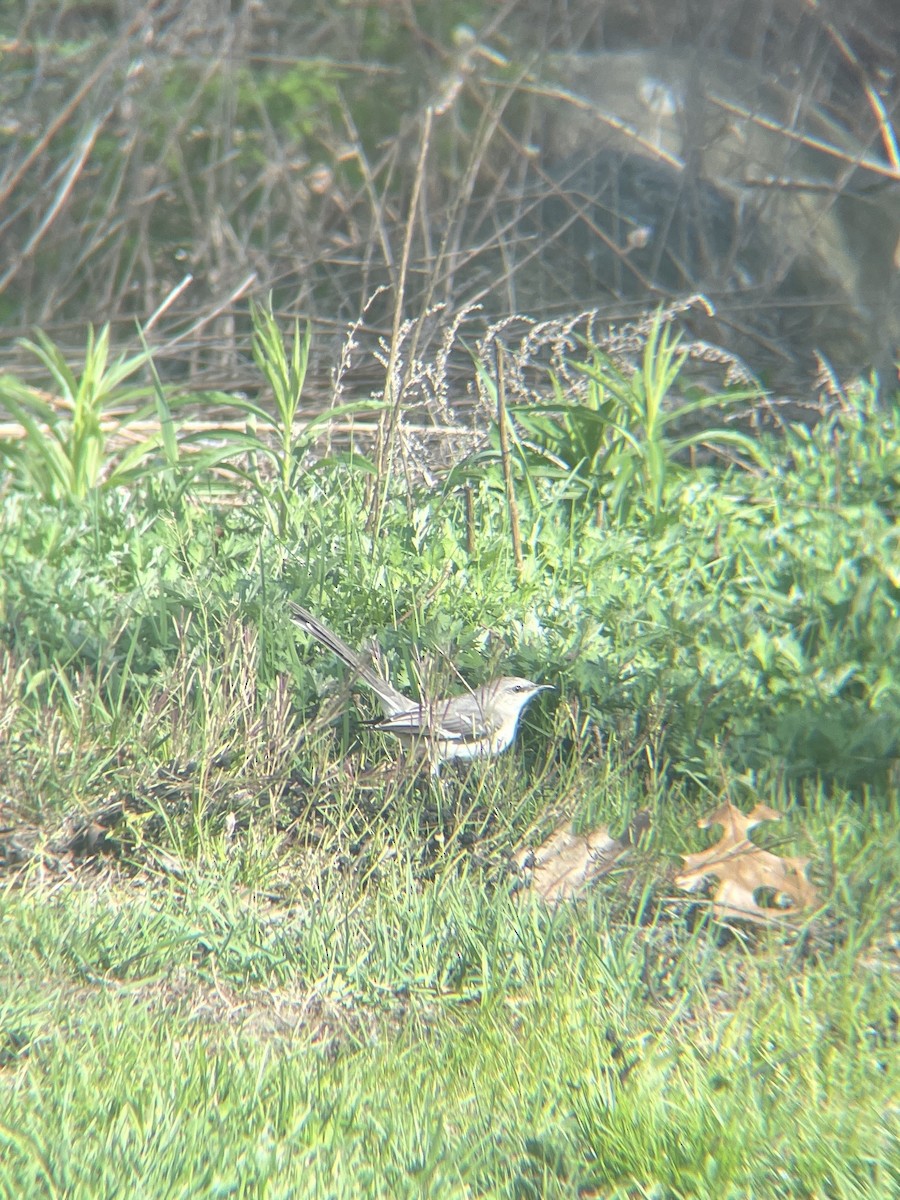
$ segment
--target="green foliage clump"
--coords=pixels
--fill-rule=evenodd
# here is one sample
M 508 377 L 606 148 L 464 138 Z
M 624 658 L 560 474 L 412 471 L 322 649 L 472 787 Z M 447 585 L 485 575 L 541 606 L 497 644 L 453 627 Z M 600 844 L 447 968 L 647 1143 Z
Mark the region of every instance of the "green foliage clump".
M 554 481 L 557 496 L 565 496 L 580 510 L 602 504 L 613 521 L 627 521 L 636 505 L 653 518 L 662 515 L 671 483 L 687 453 L 701 445 L 707 450 L 740 450 L 752 460 L 756 452 L 753 442 L 742 432 L 719 425 L 686 432 L 685 425 L 696 415 L 713 408 L 720 410 L 747 400 L 753 393 L 733 391 L 724 395 L 692 395 L 685 399 L 672 399 L 688 353 L 680 348 L 680 338 L 657 312 L 649 326 L 639 368 L 629 371 L 595 345 L 588 346 L 588 360 L 569 363 L 570 370 L 585 377 L 588 386 L 575 396 L 554 376 L 552 401 L 508 405 L 515 468 L 535 503 L 538 480 Z M 496 478 L 495 464 L 500 454 L 500 429 L 494 428 L 490 451 L 482 452 L 456 470 L 456 478 Z M 480 381 L 496 407 L 499 388 L 482 363 L 478 365 Z
M 23 339 L 20 344 L 36 356 L 48 374 L 56 395 L 48 399 L 11 376 L 0 377 L 0 402 L 23 427 L 25 434 L 24 444 L 13 457 L 19 467 L 30 474 L 32 484 L 47 498 L 82 500 L 97 487 L 115 487 L 131 482 L 147 470 L 148 461 L 160 442 L 156 438 L 142 439 L 125 452 L 112 457 L 107 452 L 108 427 L 112 421 L 120 432 L 148 415 L 142 407 L 153 393 L 145 383 L 125 386 L 146 365 L 146 354 L 109 361 L 109 326 L 105 326 L 97 337 L 90 328 L 82 371 L 76 375 L 57 346 L 39 331 L 35 343 Z

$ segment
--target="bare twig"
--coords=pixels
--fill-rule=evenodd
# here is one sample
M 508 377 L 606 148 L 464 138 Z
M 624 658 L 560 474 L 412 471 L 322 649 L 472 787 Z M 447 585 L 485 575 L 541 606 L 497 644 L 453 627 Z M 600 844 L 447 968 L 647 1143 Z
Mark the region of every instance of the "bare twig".
M 524 560 L 522 552 L 519 516 L 512 475 L 509 444 L 508 421 L 506 405 L 505 358 L 502 344 L 496 343 L 497 404 L 497 416 L 503 474 L 513 553 L 517 576 L 521 578 L 524 567 Z

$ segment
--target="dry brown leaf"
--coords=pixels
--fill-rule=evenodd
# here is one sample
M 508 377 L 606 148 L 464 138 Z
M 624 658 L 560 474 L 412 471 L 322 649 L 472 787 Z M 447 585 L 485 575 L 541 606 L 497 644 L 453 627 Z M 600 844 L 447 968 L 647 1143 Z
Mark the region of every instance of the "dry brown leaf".
M 760 848 L 749 840 L 748 831 L 764 820 L 782 820 L 782 813 L 758 803 L 749 815 L 727 802 L 712 814 L 698 821 L 700 829 L 718 825 L 723 826 L 723 834 L 718 844 L 703 852 L 684 856 L 686 869 L 675 878 L 676 885 L 688 891 L 695 891 L 701 887 L 708 876 L 714 876 L 719 880 L 714 896 L 713 913 L 720 920 L 742 919 L 758 923 L 769 924 L 792 919 L 818 904 L 818 893 L 805 874 L 809 858 L 781 857 Z M 759 902 L 761 893 L 772 902 L 767 908 Z
M 606 826 L 582 835 L 574 833 L 570 823 L 558 827 L 536 851 L 526 847 L 514 854 L 513 862 L 523 874 L 528 874 L 528 884 L 518 893 L 535 895 L 550 904 L 576 899 L 599 878 L 609 872 L 618 859 L 635 843 L 649 826 L 649 813 L 642 809 L 618 838 L 611 836 Z

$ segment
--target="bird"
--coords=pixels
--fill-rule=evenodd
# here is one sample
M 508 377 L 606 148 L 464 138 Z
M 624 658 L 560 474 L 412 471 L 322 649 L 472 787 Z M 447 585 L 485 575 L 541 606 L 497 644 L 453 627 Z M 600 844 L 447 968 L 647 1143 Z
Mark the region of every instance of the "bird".
M 308 610 L 293 601 L 289 606 L 290 618 L 304 631 L 330 650 L 359 676 L 373 691 L 380 701 L 384 716 L 373 723 L 373 727 L 396 736 L 401 742 L 414 747 L 429 759 L 433 776 L 438 774 L 442 762 L 492 758 L 509 749 L 515 738 L 520 717 L 526 705 L 543 690 L 554 690 L 552 685 L 537 683 L 518 676 L 503 676 L 454 696 L 414 700 L 402 693 L 370 667 L 364 657 L 353 649 Z

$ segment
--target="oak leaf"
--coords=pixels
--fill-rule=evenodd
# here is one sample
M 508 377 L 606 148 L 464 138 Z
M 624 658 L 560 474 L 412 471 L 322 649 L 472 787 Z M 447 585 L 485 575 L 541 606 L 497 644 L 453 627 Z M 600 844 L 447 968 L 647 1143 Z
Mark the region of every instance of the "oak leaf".
M 528 880 L 519 895 L 533 894 L 549 904 L 576 899 L 598 879 L 607 873 L 649 826 L 649 814 L 642 809 L 619 837 L 613 837 L 605 825 L 585 834 L 576 834 L 570 823 L 561 824 L 536 851 L 528 847 L 519 850 L 513 858 L 514 865 Z
M 688 891 L 697 891 L 710 875 L 719 880 L 714 894 L 713 913 L 719 920 L 744 920 L 764 924 L 775 924 L 796 918 L 819 903 L 818 892 L 806 876 L 809 858 L 781 857 L 759 847 L 749 840 L 748 831 L 763 821 L 782 819 L 782 813 L 758 803 L 748 816 L 728 801 L 713 813 L 697 822 L 700 829 L 720 825 L 724 833 L 716 845 L 701 853 L 684 855 L 685 868 L 675 879 L 676 885 Z M 761 900 L 771 901 L 767 907 Z

